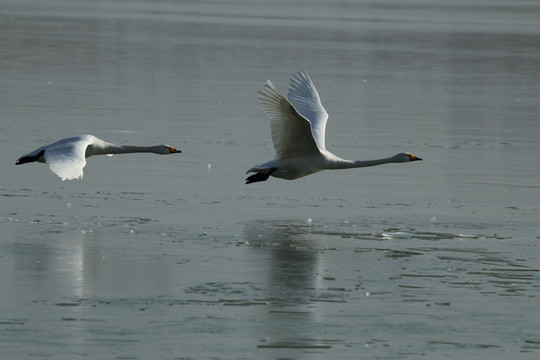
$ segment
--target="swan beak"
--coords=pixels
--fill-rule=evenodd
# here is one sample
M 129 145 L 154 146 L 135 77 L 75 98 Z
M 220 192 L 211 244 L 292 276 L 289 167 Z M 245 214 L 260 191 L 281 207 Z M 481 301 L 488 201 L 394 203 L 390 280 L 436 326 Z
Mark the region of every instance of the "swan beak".
M 418 157 L 414 157 L 414 161 L 422 161 L 423 159 Z
M 169 146 L 168 148 L 170 153 L 180 153 L 183 152 L 179 150 L 174 148 L 174 147 Z
M 417 157 L 412 154 L 408 153 L 407 154 L 408 158 L 409 156 L 410 161 L 422 161 L 422 158 Z

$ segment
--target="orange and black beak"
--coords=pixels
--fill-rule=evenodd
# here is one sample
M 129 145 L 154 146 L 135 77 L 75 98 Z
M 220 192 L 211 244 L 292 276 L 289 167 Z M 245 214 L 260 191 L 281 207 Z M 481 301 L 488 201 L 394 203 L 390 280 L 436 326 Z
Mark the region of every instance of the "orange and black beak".
M 183 152 L 173 147 L 169 146 L 168 145 L 169 152 L 172 153 L 180 153 Z

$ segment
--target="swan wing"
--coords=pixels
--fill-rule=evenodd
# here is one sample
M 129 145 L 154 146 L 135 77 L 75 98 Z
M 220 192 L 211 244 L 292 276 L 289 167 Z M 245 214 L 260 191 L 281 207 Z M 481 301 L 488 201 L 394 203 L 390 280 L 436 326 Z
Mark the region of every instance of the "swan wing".
M 288 99 L 300 114 L 306 118 L 311 122 L 311 126 L 314 138 L 317 144 L 320 149 L 325 149 L 325 132 L 328 115 L 322 104 L 318 93 L 313 83 L 305 71 L 301 70 L 291 78 L 288 94 Z
M 83 169 L 86 164 L 86 149 L 92 142 L 91 138 L 87 136 L 82 136 L 80 137 L 68 138 L 53 144 L 45 150 L 44 158 L 50 169 L 63 180 L 83 179 Z
M 312 132 L 312 125 L 308 119 L 301 115 L 289 101 L 276 88 L 270 81 L 267 81 L 263 89 L 259 91 L 259 99 L 264 110 L 271 121 L 271 128 L 273 144 L 277 154 L 277 159 L 284 159 L 292 157 L 302 157 L 320 153 Z

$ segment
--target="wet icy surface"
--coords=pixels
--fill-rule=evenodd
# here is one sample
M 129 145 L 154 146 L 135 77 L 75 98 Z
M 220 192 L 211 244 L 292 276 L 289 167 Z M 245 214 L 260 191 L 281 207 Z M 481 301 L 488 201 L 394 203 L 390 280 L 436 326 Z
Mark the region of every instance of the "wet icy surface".
M 540 261 L 538 124 L 540 6 L 533 2 L 445 2 L 429 6 L 422 2 L 340 2 L 315 6 L 310 2 L 248 3 L 198 2 L 187 4 L 96 1 L 42 2 L 16 0 L 1 5 L 0 24 L 3 40 L 0 110 L 0 292 L 0 356 L 12 359 L 418 359 L 422 358 L 537 359 L 540 351 L 539 323 Z M 274 180 L 244 186 L 245 169 L 273 158 L 269 124 L 257 101 L 257 91 L 268 77 L 284 92 L 290 76 L 302 67 L 310 74 L 329 113 L 327 148 L 348 159 L 380 158 L 408 150 L 425 161 L 345 171 L 327 171 L 294 181 Z M 43 164 L 14 165 L 16 158 L 58 138 L 88 133 L 118 144 L 171 144 L 184 152 L 175 157 L 141 154 L 89 158 L 83 181 L 62 182 Z

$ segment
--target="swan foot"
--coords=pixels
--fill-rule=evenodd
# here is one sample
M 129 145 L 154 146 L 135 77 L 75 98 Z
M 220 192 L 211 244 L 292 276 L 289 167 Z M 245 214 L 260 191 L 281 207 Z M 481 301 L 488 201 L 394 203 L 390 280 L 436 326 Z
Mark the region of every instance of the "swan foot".
M 24 156 L 20 158 L 16 161 L 16 165 L 19 165 L 27 163 L 32 162 L 38 161 L 43 155 L 44 157 L 45 150 L 41 150 L 37 155 L 31 156 Z
M 255 174 L 248 177 L 245 184 L 249 184 L 251 183 L 265 181 L 270 177 L 273 172 L 277 170 L 277 168 L 271 168 L 265 173 L 255 173 Z

